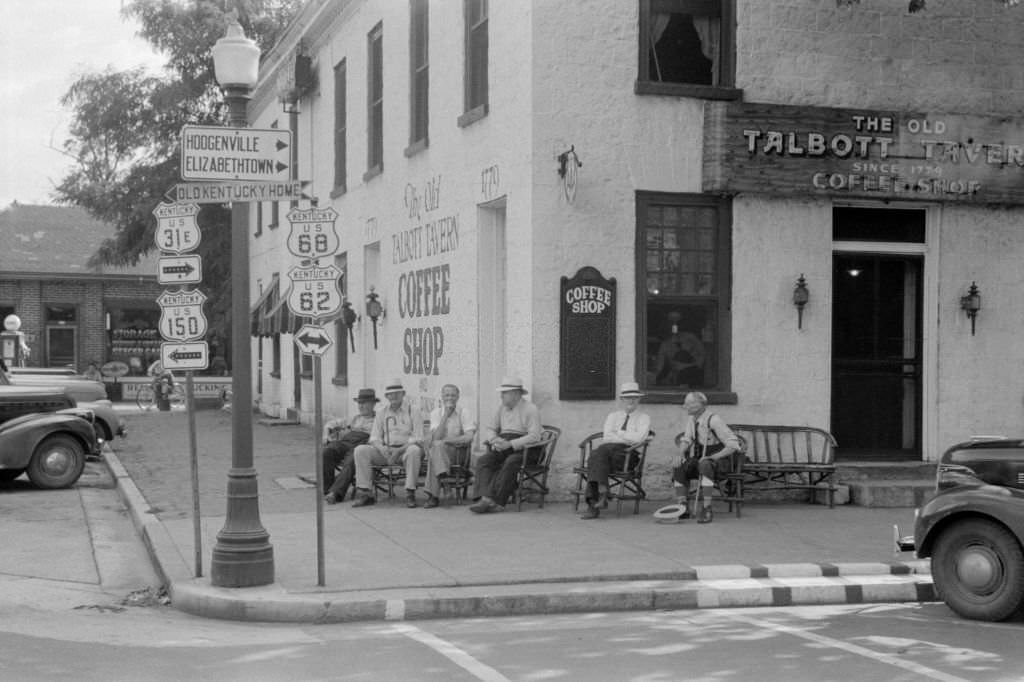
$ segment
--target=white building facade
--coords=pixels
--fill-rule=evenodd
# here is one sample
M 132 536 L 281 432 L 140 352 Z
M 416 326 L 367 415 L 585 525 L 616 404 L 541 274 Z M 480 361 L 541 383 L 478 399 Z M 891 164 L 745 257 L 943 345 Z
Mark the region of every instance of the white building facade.
M 551 0 L 312 0 L 264 61 L 249 117 L 254 128 L 291 127 L 297 172 L 318 207 L 336 209 L 340 250 L 329 260 L 342 271 L 341 288 L 360 320 L 350 329 L 335 317 L 322 321 L 335 338 L 322 363 L 324 413 L 346 416 L 360 387 L 381 388 L 396 376 L 426 411 L 447 382 L 460 386 L 463 401 L 489 419 L 502 375 L 522 376 L 545 422 L 563 429 L 555 460 L 554 488 L 566 490 L 579 441 L 600 427 L 621 381 L 640 381 L 657 435 L 651 450 L 652 496 L 669 493 L 665 476 L 686 390 L 703 390 L 727 422 L 814 425 L 836 434 L 841 458 L 935 461 L 943 447 L 976 433 L 1022 433 L 1024 282 L 1024 211 L 1024 40 L 1024 11 L 993 1 L 932 0 L 925 12 L 908 14 L 905 4 L 874 0 L 839 8 L 834 0 L 661 0 L 562 2 Z M 287 250 L 289 202 L 252 207 L 255 387 L 264 413 L 314 420 L 312 364 L 292 343 L 296 323 L 281 312 L 297 257 Z M 972 281 L 980 292 L 973 321 L 964 308 Z M 366 313 L 371 291 L 384 308 L 375 324 Z M 799 279 L 806 283 L 807 305 L 793 305 Z

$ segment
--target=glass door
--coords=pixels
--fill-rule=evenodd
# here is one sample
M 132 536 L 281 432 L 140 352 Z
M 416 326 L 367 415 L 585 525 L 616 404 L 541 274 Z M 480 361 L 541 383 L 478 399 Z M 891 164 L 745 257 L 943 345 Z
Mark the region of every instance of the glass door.
M 51 367 L 76 366 L 77 344 L 77 329 L 73 327 L 53 326 L 48 326 L 46 330 L 46 359 L 45 366 Z

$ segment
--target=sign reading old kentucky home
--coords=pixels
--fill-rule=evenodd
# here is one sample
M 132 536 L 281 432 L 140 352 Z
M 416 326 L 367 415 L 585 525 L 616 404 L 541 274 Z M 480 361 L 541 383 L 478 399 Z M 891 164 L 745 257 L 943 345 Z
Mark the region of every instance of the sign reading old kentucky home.
M 753 192 L 783 195 L 823 195 L 868 198 L 983 203 L 1024 203 L 1024 124 L 1017 120 L 946 114 L 931 114 L 790 106 L 734 102 L 715 102 L 705 105 L 703 190 L 709 192 Z

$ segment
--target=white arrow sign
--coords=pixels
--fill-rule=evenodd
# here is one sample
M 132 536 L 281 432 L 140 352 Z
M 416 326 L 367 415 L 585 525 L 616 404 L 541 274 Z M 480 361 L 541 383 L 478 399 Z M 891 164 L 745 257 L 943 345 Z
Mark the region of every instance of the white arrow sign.
M 333 339 L 329 333 L 325 328 L 314 325 L 306 324 L 299 329 L 294 338 L 296 344 L 302 353 L 309 354 L 316 356 L 322 356 L 333 344 Z
M 202 306 L 207 297 L 199 290 L 176 292 L 165 291 L 158 297 L 157 302 L 161 307 L 161 315 L 159 326 L 162 337 L 168 341 L 187 341 L 200 339 L 205 335 L 208 325 Z
M 182 204 L 160 203 L 153 212 L 158 222 L 154 235 L 156 245 L 161 251 L 177 254 L 187 253 L 197 248 L 201 238 L 201 233 L 198 226 L 196 217 L 201 208 L 196 204 Z
M 341 272 L 334 264 L 323 267 L 316 266 L 306 267 L 295 266 L 287 273 L 292 284 L 287 299 L 290 310 L 297 316 L 318 318 L 331 316 L 340 311 L 342 299 L 339 283 Z
M 285 216 L 292 226 L 286 243 L 291 254 L 303 258 L 314 259 L 335 254 L 341 244 L 335 229 L 335 222 L 339 214 L 332 208 L 293 209 Z
M 214 126 L 195 126 L 185 125 L 181 133 L 181 179 L 186 180 L 224 180 L 291 181 L 290 162 L 292 139 L 290 130 L 276 129 L 233 128 Z
M 181 256 L 160 257 L 158 261 L 158 283 L 164 285 L 187 284 L 196 284 L 202 282 L 202 260 L 200 255 L 185 255 Z
M 161 361 L 165 369 L 176 370 L 204 370 L 208 368 L 208 360 L 209 354 L 207 341 L 186 343 L 166 342 L 161 344 Z

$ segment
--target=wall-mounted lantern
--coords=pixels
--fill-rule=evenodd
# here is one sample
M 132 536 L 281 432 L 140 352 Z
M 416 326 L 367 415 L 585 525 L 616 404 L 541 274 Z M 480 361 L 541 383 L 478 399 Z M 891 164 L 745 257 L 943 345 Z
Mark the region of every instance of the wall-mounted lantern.
M 960 303 L 961 309 L 965 312 L 971 323 L 971 335 L 975 336 L 975 323 L 977 315 L 981 307 L 981 301 L 980 292 L 976 284 L 973 280 L 967 294 L 961 298 Z
M 793 303 L 797 309 L 798 313 L 798 329 L 802 329 L 802 322 L 803 310 L 809 300 L 809 292 L 804 274 L 802 272 L 796 283 L 793 293 Z
M 374 349 L 378 349 L 378 341 L 377 328 L 378 320 L 384 316 L 384 309 L 379 300 L 379 296 L 375 291 L 375 287 L 371 285 L 367 296 L 366 315 L 371 319 L 373 326 Z

